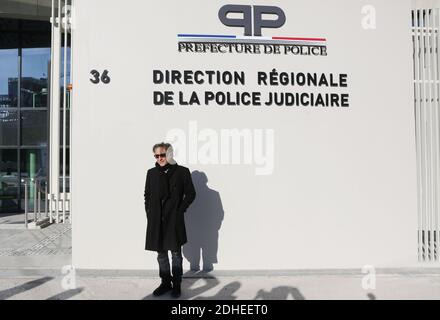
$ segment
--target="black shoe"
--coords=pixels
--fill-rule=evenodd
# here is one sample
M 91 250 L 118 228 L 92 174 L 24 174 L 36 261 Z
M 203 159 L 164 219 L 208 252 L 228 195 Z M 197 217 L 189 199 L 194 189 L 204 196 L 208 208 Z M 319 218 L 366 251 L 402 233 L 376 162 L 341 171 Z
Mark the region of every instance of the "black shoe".
M 209 263 L 210 264 L 204 264 L 203 266 L 203 270 L 204 272 L 208 272 L 213 271 L 213 264 Z
M 153 291 L 153 295 L 155 296 L 159 296 L 164 294 L 169 291 L 173 289 L 172 284 L 171 286 L 171 281 L 167 280 L 162 280 L 161 284 Z
M 173 283 L 171 295 L 172 297 L 176 298 L 180 297 L 181 293 L 181 281 L 179 280 L 175 281 L 173 281 Z
M 190 265 L 190 270 L 196 272 L 194 271 L 199 271 L 200 270 L 200 266 L 198 265 Z

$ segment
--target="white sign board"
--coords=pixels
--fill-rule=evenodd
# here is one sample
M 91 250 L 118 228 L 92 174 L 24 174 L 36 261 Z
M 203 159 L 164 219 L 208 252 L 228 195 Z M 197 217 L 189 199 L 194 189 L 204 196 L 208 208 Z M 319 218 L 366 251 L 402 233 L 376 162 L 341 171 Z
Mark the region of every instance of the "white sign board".
M 410 1 L 318 0 L 274 1 L 210 1 L 76 0 L 75 4 L 73 53 L 74 77 L 72 158 L 73 263 L 78 268 L 113 269 L 157 269 L 156 252 L 144 251 L 146 224 L 143 195 L 146 171 L 154 165 L 152 145 L 165 140 L 175 145 L 177 162 L 190 168 L 198 197 L 185 214 L 189 242 L 184 247 L 184 267 L 213 264 L 216 270 L 243 269 L 362 268 L 365 264 L 380 267 L 402 267 L 417 264 L 416 160 L 415 156 Z

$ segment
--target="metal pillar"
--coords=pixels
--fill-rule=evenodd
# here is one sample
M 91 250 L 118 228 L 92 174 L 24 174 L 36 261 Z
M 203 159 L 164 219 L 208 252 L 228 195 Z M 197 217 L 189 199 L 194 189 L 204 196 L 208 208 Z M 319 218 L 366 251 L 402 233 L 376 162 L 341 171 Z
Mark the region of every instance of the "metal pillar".
M 49 186 L 49 212 L 51 223 L 54 218 L 55 223 L 66 222 L 66 202 L 68 201 L 66 183 L 67 179 L 66 175 L 67 159 L 67 112 L 71 112 L 67 108 L 67 103 L 68 97 L 67 90 L 68 84 L 67 80 L 68 42 L 68 36 L 70 28 L 71 0 L 52 0 L 52 15 L 51 22 L 52 26 L 51 61 L 51 76 L 50 119 L 50 147 L 49 164 L 50 162 L 49 175 L 50 179 Z M 62 55 L 62 47 L 64 47 L 64 51 Z M 63 111 L 62 118 L 61 117 L 61 111 Z M 62 39 L 64 33 L 64 42 Z M 60 187 L 60 178 L 62 183 Z M 61 128 L 61 120 L 63 131 Z

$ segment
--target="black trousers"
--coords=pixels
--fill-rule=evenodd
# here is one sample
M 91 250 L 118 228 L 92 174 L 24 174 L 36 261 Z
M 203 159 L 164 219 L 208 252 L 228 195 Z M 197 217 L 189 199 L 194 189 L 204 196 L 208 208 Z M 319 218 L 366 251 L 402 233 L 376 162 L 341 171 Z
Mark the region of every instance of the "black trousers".
M 157 251 L 158 253 L 157 259 L 159 264 L 159 275 L 163 280 L 168 281 L 172 280 L 175 282 L 181 282 L 182 275 L 183 271 L 183 260 L 181 247 L 177 250 L 170 250 L 172 259 L 171 264 L 171 271 L 170 268 L 170 264 L 168 254 L 168 250 Z M 170 274 L 172 269 L 172 275 Z
M 168 254 L 168 250 L 162 249 L 157 251 L 158 255 L 157 258 L 159 265 L 159 275 L 163 280 L 168 281 L 172 280 L 175 282 L 181 282 L 182 275 L 183 271 L 183 263 L 182 250 L 180 246 L 177 250 L 171 250 L 172 261 L 171 266 L 172 272 L 171 276 L 170 264 Z M 161 215 L 160 234 L 160 248 L 162 248 L 164 230 L 163 229 L 163 218 Z M 162 202 L 162 210 L 163 212 L 164 202 Z

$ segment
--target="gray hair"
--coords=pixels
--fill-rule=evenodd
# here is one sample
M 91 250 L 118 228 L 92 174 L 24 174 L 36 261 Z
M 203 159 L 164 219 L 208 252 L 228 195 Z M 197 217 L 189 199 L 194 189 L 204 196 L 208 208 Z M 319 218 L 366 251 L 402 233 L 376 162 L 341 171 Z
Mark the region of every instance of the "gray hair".
M 152 150 L 153 152 L 158 148 L 165 148 L 165 150 L 167 150 L 171 147 L 172 147 L 170 143 L 160 142 L 162 143 L 158 143 L 154 145 Z

